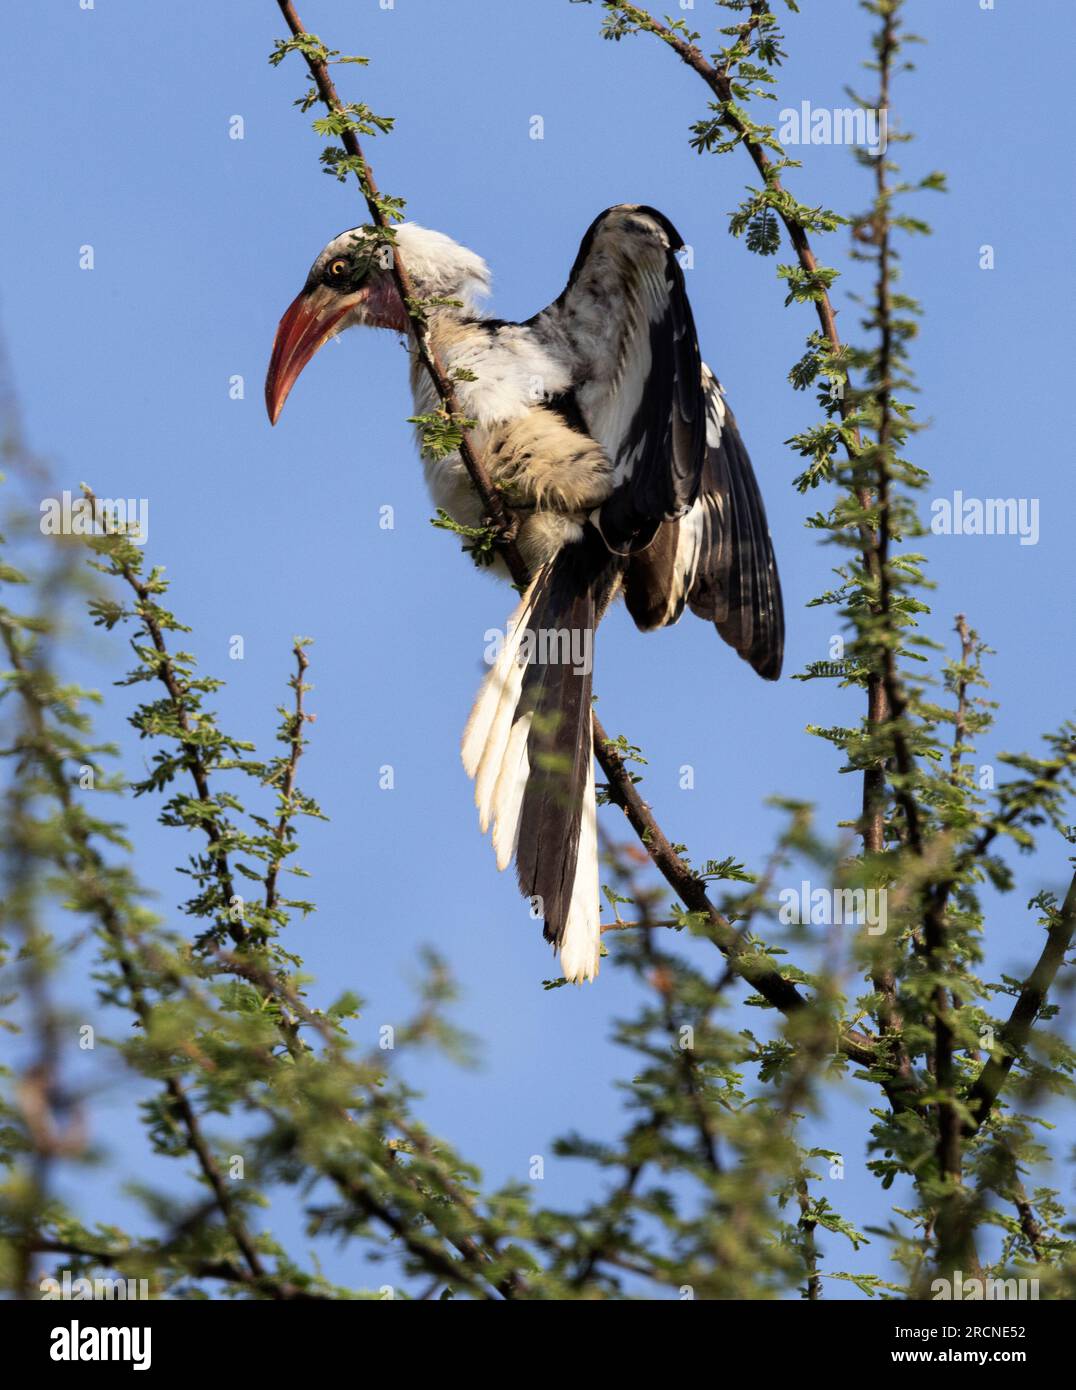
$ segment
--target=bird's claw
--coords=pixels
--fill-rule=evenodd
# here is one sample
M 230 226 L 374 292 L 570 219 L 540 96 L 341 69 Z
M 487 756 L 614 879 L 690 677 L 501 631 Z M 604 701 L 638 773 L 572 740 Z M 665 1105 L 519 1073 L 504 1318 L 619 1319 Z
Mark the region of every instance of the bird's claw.
M 513 543 L 518 537 L 521 523 L 517 514 L 505 508 L 503 525 L 490 514 L 483 518 L 483 525 L 488 527 L 496 533 L 496 545 L 507 546 Z

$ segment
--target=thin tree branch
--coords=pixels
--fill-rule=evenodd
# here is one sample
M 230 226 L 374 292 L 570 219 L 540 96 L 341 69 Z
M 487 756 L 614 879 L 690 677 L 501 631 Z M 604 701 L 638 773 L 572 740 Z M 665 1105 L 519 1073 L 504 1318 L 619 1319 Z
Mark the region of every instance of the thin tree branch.
M 969 706 L 968 691 L 970 683 L 970 668 L 975 652 L 975 643 L 965 614 L 961 613 L 955 617 L 955 629 L 961 642 L 961 653 L 960 672 L 957 678 L 955 689 L 957 704 L 954 722 L 954 736 L 950 756 L 950 773 L 953 782 L 959 784 L 963 752 L 969 735 Z
M 1048 992 L 1064 962 L 1076 932 L 1076 874 L 1074 874 L 1057 918 L 1048 929 L 1047 938 L 1039 959 L 1021 990 L 1008 1020 L 1001 1028 L 997 1040 L 1005 1054 L 999 1059 L 991 1058 L 984 1066 L 969 1092 L 966 1103 L 973 1120 L 962 1127 L 966 1137 L 974 1134 L 986 1121 L 1016 1059 L 1027 1044 L 1035 1021 L 1047 998 Z
M 659 870 L 690 911 L 699 913 L 707 919 L 712 937 L 742 978 L 782 1013 L 789 1014 L 805 1006 L 807 1001 L 794 984 L 784 978 L 777 969 L 748 953 L 749 948 L 729 921 L 711 902 L 704 883 L 676 852 L 641 797 L 620 755 L 595 715 L 594 724 L 596 745 L 605 750 L 600 762 L 608 778 L 609 798 L 623 810 L 629 822 Z M 848 1029 L 839 1040 L 839 1050 L 851 1059 L 865 1066 L 873 1066 L 875 1059 L 874 1040 L 859 1031 Z
M 803 1253 L 806 1276 L 804 1295 L 810 1301 L 820 1300 L 822 1296 L 822 1281 L 818 1268 L 818 1252 L 815 1231 L 817 1222 L 810 1217 L 810 1201 L 807 1181 L 804 1177 L 797 1185 L 797 1201 L 801 1212 L 801 1216 L 798 1224 L 803 1236 Z
M 187 711 L 182 680 L 176 669 L 155 611 L 157 606 L 153 590 L 121 555 L 113 557 L 117 571 L 137 597 L 136 614 L 161 659 L 156 668 L 158 678 L 168 694 L 177 723 L 185 738 L 181 741 L 184 758 L 199 800 L 208 806 L 212 801 L 207 767 L 193 737 L 194 732 Z M 201 824 L 209 845 L 210 856 L 225 902 L 232 902 L 236 897 L 229 859 L 223 844 L 224 831 L 215 815 L 201 817 Z M 226 923 L 227 931 L 237 945 L 245 941 L 249 934 L 246 924 L 242 921 Z M 96 511 L 98 501 L 90 489 L 84 488 L 85 495 Z
M 784 192 L 783 186 L 765 149 L 752 137 L 750 129 L 727 105 L 734 100 L 728 73 L 720 70 L 707 60 L 699 49 L 656 19 L 645 9 L 632 3 L 619 3 L 615 6 L 642 29 L 661 39 L 679 56 L 686 65 L 698 74 L 726 109 L 723 119 L 727 125 L 741 136 L 751 158 L 767 186 L 778 192 Z M 792 246 L 803 269 L 813 275 L 818 270 L 819 264 L 805 229 L 779 211 Z M 836 322 L 836 313 L 828 293 L 823 290 L 815 305 L 822 331 L 835 353 L 841 353 L 842 345 Z
M 700 50 L 640 6 L 618 0 L 615 7 L 641 29 L 659 38 L 704 82 L 723 105 L 723 121 L 738 134 L 766 185 L 779 194 L 786 192 L 767 153 L 735 110 L 729 74 L 710 63 Z M 911 1065 L 901 1041 L 903 1021 L 898 1005 L 895 976 L 891 970 L 878 970 L 873 981 L 881 1002 L 877 1017 L 883 1037 L 892 1038 L 898 1092 L 902 1094 L 911 1083 Z M 865 853 L 882 854 L 885 849 L 885 766 L 881 763 L 864 771 L 862 833 Z M 820 266 L 805 228 L 778 208 L 778 213 L 802 269 L 813 277 Z M 871 671 L 867 680 L 867 721 L 872 727 L 880 727 L 891 718 L 884 673 Z M 827 289 L 822 285 L 814 301 L 820 327 L 835 356 L 843 352 L 843 346 L 837 326 L 837 315 Z M 876 534 L 864 523 L 859 528 L 865 567 L 882 593 L 884 565 Z M 861 450 L 858 427 L 854 428 L 854 444 L 845 448 L 853 461 Z M 838 404 L 843 419 L 852 415 L 852 403 L 842 396 Z M 866 510 L 872 500 L 864 488 L 856 492 L 860 507 Z M 742 29 L 755 28 L 760 15 L 754 14 Z
M 55 751 L 35 684 L 22 678 L 18 685 L 28 714 L 37 753 L 57 800 L 63 809 L 72 854 L 64 857 L 66 871 L 81 882 L 106 933 L 113 944 L 135 1013 L 147 1033 L 151 1019 L 151 1007 L 146 999 L 140 976 L 128 948 L 128 931 L 103 885 L 107 866 L 90 842 L 88 830 L 73 813 L 70 787 L 64 775 L 62 756 Z M 188 1146 L 197 1159 L 226 1224 L 254 1278 L 261 1279 L 266 1275 L 259 1253 L 223 1179 L 180 1078 L 172 1076 L 164 1084 L 187 1136 Z M 12 667 L 24 677 L 30 673 L 10 627 L 3 625 L 3 640 Z
M 1017 1212 L 1021 1230 L 1036 1260 L 1040 1261 L 1044 1258 L 1043 1243 L 1043 1232 L 1041 1226 L 1036 1218 L 1025 1188 L 1019 1178 L 1014 1176 L 1013 1187 L 1013 1199 Z
M 281 849 L 280 855 L 272 860 L 267 870 L 265 881 L 265 906 L 267 913 L 276 910 L 278 899 L 277 885 L 280 867 L 289 838 L 294 809 L 292 801 L 294 795 L 297 770 L 303 747 L 302 729 L 307 717 L 304 711 L 304 695 L 307 689 L 303 679 L 309 663 L 302 643 L 297 640 L 293 647 L 297 668 L 292 684 L 295 692 L 294 708 L 288 733 L 289 752 L 282 785 L 279 790 L 281 801 L 281 812 L 273 833 Z

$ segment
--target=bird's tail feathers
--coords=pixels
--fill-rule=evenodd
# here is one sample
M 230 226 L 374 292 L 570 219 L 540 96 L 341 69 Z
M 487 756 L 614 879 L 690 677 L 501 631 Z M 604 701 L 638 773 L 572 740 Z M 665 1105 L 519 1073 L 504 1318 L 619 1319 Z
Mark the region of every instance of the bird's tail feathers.
M 582 541 L 566 546 L 538 572 L 509 621 L 503 646 L 476 699 L 462 741 L 464 767 L 475 782 L 475 798 L 482 832 L 490 831 L 500 870 L 515 857 L 521 893 L 534 902 L 534 914 L 544 918 L 544 936 L 559 949 L 564 977 L 574 983 L 595 977 L 600 955 L 598 860 L 591 713 L 594 630 L 616 587 L 621 567 L 589 529 Z

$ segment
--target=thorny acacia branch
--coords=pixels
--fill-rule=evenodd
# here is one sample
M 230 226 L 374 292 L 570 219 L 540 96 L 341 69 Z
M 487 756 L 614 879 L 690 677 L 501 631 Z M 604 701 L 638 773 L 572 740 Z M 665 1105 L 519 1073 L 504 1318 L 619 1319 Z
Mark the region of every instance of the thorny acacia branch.
M 144 1031 L 149 1029 L 151 1010 L 131 948 L 132 925 L 124 922 L 106 885 L 107 871 L 105 862 L 90 841 L 88 831 L 74 811 L 70 786 L 64 772 L 62 755 L 54 749 L 45 721 L 44 702 L 49 694 L 34 677 L 8 624 L 3 624 L 3 639 L 8 659 L 20 678 L 18 683 L 36 755 L 49 780 L 53 793 L 64 812 L 71 851 L 63 867 L 83 889 L 116 953 L 134 1011 Z M 267 1275 L 253 1238 L 246 1227 L 201 1128 L 201 1124 L 181 1079 L 170 1075 L 164 1085 L 187 1137 L 188 1148 L 195 1156 L 228 1228 L 254 1280 L 262 1280 Z
M 1048 992 L 1063 964 L 1076 936 L 1076 874 L 1074 874 L 1062 905 L 1048 929 L 1046 942 L 1036 964 L 1021 990 L 1008 1020 L 1001 1030 L 998 1040 L 1004 1053 L 1002 1057 L 988 1060 L 971 1088 L 965 1103 L 973 1118 L 962 1127 L 966 1135 L 974 1134 L 984 1123 L 997 1099 L 1015 1061 L 1029 1040 L 1032 1027 L 1047 998 Z
M 640 6 L 618 0 L 614 7 L 636 26 L 662 40 L 683 62 L 703 80 L 722 106 L 724 124 L 740 136 L 766 187 L 782 197 L 786 191 L 769 155 L 740 114 L 734 99 L 729 73 L 708 61 L 699 48 Z M 817 287 L 813 299 L 822 332 L 836 359 L 845 351 L 837 325 L 837 314 L 827 287 L 817 278 L 820 266 L 806 229 L 783 210 L 779 201 L 776 209 L 800 265 Z M 874 767 L 865 772 L 863 807 L 863 841 L 867 852 L 884 851 L 884 767 Z M 884 724 L 887 714 L 882 677 L 873 671 L 868 678 L 868 720 L 873 724 Z M 880 579 L 877 538 L 865 523 L 860 526 L 864 565 L 876 582 Z M 859 425 L 853 427 L 851 443 L 844 442 L 849 457 L 854 459 L 860 451 Z M 852 401 L 843 394 L 838 401 L 841 416 L 847 419 L 855 413 Z M 753 13 L 741 28 L 743 39 L 758 23 L 759 15 Z M 894 1007 L 895 993 L 886 985 L 882 991 L 890 1008 Z M 872 500 L 863 488 L 857 498 L 865 511 Z

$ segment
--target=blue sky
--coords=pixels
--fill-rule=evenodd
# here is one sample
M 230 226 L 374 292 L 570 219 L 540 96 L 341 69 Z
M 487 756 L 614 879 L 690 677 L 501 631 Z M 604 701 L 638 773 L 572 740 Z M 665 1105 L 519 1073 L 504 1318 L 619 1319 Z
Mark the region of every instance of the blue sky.
M 504 623 L 513 595 L 474 571 L 451 537 L 435 530 L 411 436 L 405 354 L 392 337 L 352 334 L 320 353 L 270 431 L 260 390 L 276 323 L 325 241 L 366 217 L 358 192 L 319 171 L 319 141 L 292 103 L 305 86 L 298 59 L 272 70 L 265 59 L 283 25 L 271 0 L 216 5 L 209 26 L 188 7 L 126 0 L 38 0 L 0 51 L 5 127 L 4 182 L 15 210 L 0 231 L 0 315 L 30 440 L 54 461 L 56 486 L 150 499 L 149 556 L 167 567 L 173 602 L 205 671 L 228 680 L 218 702 L 224 727 L 269 748 L 296 632 L 310 635 L 316 716 L 302 781 L 332 818 L 307 830 L 302 856 L 320 912 L 295 931 L 295 946 L 330 990 L 347 983 L 370 1001 L 355 1034 L 365 1043 L 406 1012 L 422 943 L 436 944 L 465 988 L 458 1019 L 483 1040 L 483 1068 L 468 1074 L 416 1057 L 403 1066 L 428 1095 L 421 1113 L 497 1181 L 526 1177 L 531 1154 L 547 1155 L 544 1201 L 569 1203 L 593 1176 L 550 1155 L 553 1137 L 576 1128 L 607 1135 L 620 1114 L 612 1082 L 630 1064 L 608 1044 L 611 1020 L 632 1006 L 629 981 L 607 966 L 595 988 L 541 992 L 553 960 L 478 828 L 456 747 L 481 674 L 483 633 Z M 808 504 L 790 486 L 800 464 L 782 441 L 815 420 L 814 404 L 785 381 L 815 320 L 809 308 L 785 310 L 773 266 L 727 236 L 727 217 L 753 173 L 746 156 L 697 157 L 686 141 L 708 92 L 656 41 L 600 42 L 596 6 L 487 0 L 303 0 L 303 21 L 334 47 L 370 56 L 370 69 L 338 69 L 342 93 L 398 118 L 396 132 L 369 145 L 381 188 L 407 198 L 409 215 L 477 249 L 493 266 L 497 315 L 523 319 L 559 294 L 584 229 L 604 206 L 632 200 L 662 208 L 695 251 L 688 282 L 704 355 L 724 382 L 761 480 L 781 568 L 789 623 L 786 673 L 827 656 L 833 616 L 803 605 L 828 584 L 832 558 L 801 525 Z M 907 22 L 930 40 L 895 90 L 896 121 L 918 137 L 898 152 L 912 175 L 946 169 L 952 192 L 921 201 L 936 234 L 905 247 L 906 286 L 928 309 L 915 359 L 929 431 L 916 438 L 911 456 L 935 475 L 931 495 L 1039 498 L 1040 541 L 1024 548 L 1013 536 L 929 538 L 930 573 L 939 586 L 928 630 L 943 641 L 962 610 L 997 651 L 989 670 L 1002 711 L 977 760 L 1032 746 L 1071 711 L 1071 449 L 1061 421 L 1071 404 L 1069 327 L 1071 183 L 1062 170 L 1073 12 L 1062 0 L 980 9 L 979 0 L 912 1 Z M 853 718 L 852 698 L 823 682 L 764 684 L 698 621 L 643 637 L 616 611 L 597 637 L 595 686 L 604 723 L 646 750 L 645 790 L 666 830 L 699 860 L 728 855 L 759 865 L 780 824 L 765 798 L 777 793 L 816 802 L 823 826 L 854 815 L 859 789 L 804 726 Z M 777 106 L 843 106 L 867 47 L 867 22 L 851 0 L 828 0 L 791 19 Z M 814 1127 L 818 1142 L 846 1153 L 846 1179 L 829 1199 L 858 1221 L 877 1215 L 876 1186 L 863 1169 L 868 1091 L 849 1084 Z M 1066 876 L 1062 847 L 1053 843 L 992 915 L 987 940 L 993 969 L 1020 974 L 1038 951 L 1037 929 L 1022 903 Z M 869 185 L 845 148 L 807 147 L 789 185 L 806 201 L 852 211 L 867 204 Z M 185 893 L 173 865 L 185 848 L 144 803 L 126 803 L 140 870 L 167 912 Z M 129 1210 L 116 1177 L 144 1171 L 131 1118 L 115 1090 L 98 1134 L 112 1145 L 112 1166 L 80 1182 L 115 1214 Z M 100 726 L 125 742 L 125 767 L 138 777 L 144 752 L 126 736 L 130 691 L 111 691 Z M 82 672 L 102 686 L 127 667 L 121 643 L 95 636 Z M 856 1258 L 829 1244 L 828 1267 L 882 1269 L 877 1246 Z M 701 0 L 686 17 L 710 39 L 714 10 Z M 857 320 L 842 280 L 835 293 L 847 336 Z M 846 266 L 845 237 L 825 243 L 822 259 Z M 695 790 L 679 790 L 681 764 L 695 765 Z M 394 766 L 395 790 L 378 790 L 381 765 Z M 94 246 L 93 272 L 79 269 L 79 247 Z M 229 660 L 231 636 L 244 637 L 244 660 Z M 395 530 L 378 527 L 383 505 L 395 509 Z M 994 247 L 994 270 L 980 269 L 982 246 Z

